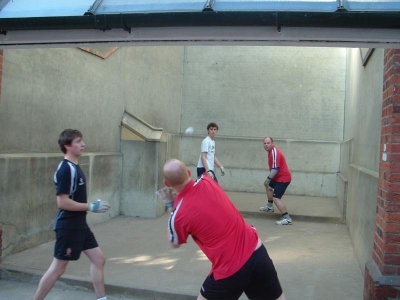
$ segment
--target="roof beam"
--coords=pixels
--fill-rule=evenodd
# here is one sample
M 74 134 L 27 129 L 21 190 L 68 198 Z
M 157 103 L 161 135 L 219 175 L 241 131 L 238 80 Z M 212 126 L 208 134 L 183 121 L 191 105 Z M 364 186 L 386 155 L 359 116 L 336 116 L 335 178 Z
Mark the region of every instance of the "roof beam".
M 174 45 L 223 45 L 270 46 L 301 46 L 324 47 L 393 48 L 400 49 L 400 29 L 357 29 L 347 28 L 281 27 L 280 32 L 274 27 L 257 26 L 247 27 L 210 27 L 161 27 L 133 28 L 130 33 L 121 29 L 117 29 L 103 32 L 98 30 L 49 30 L 27 31 L 8 31 L 6 35 L 0 35 L 0 48 L 32 48 L 55 47 L 93 47 L 94 45 L 121 46 Z

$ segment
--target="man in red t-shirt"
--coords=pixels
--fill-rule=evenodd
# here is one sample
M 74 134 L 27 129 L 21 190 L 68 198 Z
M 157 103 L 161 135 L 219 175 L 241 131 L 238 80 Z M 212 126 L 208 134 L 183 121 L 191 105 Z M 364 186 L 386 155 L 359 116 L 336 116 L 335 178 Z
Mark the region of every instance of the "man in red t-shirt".
M 264 140 L 264 148 L 268 153 L 268 161 L 270 173 L 264 183 L 266 189 L 268 202 L 266 206 L 260 208 L 260 211 L 274 212 L 273 202 L 282 214 L 282 218 L 275 223 L 278 225 L 292 225 L 292 219 L 288 213 L 285 205 L 281 199 L 285 192 L 291 181 L 291 174 L 286 162 L 286 160 L 282 152 L 275 146 L 271 137 L 266 137 Z
M 231 300 L 239 298 L 243 292 L 251 299 L 261 299 L 270 300 L 274 299 L 285 300 L 273 262 L 269 257 L 267 251 L 259 238 L 255 228 L 246 223 L 239 212 L 219 185 L 208 176 L 203 174 L 197 181 L 191 180 L 191 173 L 183 162 L 173 159 L 166 162 L 163 168 L 164 184 L 178 194 L 175 199 L 168 226 L 168 237 L 172 247 L 177 248 L 182 244 L 187 242 L 189 234 L 212 263 L 211 271 L 202 285 L 198 299 L 213 299 L 218 300 L 227 299 Z

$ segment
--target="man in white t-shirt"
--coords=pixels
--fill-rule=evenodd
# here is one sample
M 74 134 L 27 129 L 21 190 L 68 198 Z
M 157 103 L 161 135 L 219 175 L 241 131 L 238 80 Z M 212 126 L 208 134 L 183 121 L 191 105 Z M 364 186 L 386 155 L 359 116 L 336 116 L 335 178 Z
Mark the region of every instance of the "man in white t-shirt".
M 209 177 L 213 178 L 217 182 L 218 182 L 217 178 L 215 174 L 214 164 L 220 168 L 221 172 L 221 176 L 225 176 L 225 172 L 224 168 L 217 158 L 215 154 L 215 143 L 214 139 L 217 132 L 219 128 L 217 124 L 212 122 L 207 125 L 207 130 L 208 136 L 202 141 L 201 148 L 201 152 L 198 163 L 197 168 L 197 177 L 201 177 L 202 174 L 206 172 Z

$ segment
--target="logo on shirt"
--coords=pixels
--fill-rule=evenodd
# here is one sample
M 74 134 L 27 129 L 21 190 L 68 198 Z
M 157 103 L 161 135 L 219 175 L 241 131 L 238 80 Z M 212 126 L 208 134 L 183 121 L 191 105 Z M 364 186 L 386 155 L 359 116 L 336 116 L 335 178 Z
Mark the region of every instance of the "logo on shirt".
M 71 257 L 72 249 L 71 248 L 67 248 L 66 251 L 67 252 L 63 255 L 66 257 Z
M 84 185 L 84 183 L 83 178 L 80 178 L 79 185 Z

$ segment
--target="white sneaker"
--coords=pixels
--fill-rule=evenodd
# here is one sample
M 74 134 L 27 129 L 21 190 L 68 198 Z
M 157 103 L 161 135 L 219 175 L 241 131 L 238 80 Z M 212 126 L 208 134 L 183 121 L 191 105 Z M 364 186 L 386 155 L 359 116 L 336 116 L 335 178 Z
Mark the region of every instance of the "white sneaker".
M 259 210 L 261 211 L 270 212 L 274 212 L 274 208 L 272 207 L 267 206 L 263 206 L 262 208 L 261 206 Z
M 283 217 L 278 221 L 276 221 L 276 224 L 279 225 L 292 225 L 292 219 L 289 217 Z

